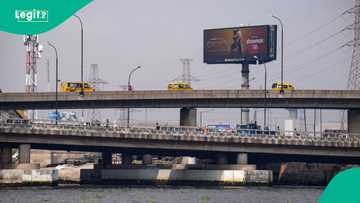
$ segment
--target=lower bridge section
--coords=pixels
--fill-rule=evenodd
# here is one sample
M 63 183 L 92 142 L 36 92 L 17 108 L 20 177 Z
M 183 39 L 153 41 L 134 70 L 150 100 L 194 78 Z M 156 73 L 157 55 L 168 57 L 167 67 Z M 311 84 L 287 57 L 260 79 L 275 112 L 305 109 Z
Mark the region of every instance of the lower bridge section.
M 164 129 L 136 128 L 123 128 L 107 126 L 59 125 L 43 123 L 0 123 L 0 167 L 5 168 L 11 165 L 12 148 L 19 148 L 19 163 L 25 164 L 30 162 L 30 148 L 56 150 L 102 152 L 102 161 L 104 165 L 111 164 L 112 156 L 117 153 L 121 154 L 121 163 L 130 164 L 135 154 L 145 164 L 151 164 L 153 156 L 193 156 L 202 159 L 211 159 L 218 164 L 242 164 L 277 161 L 313 161 L 321 160 L 325 162 L 360 163 L 360 140 L 358 136 L 344 135 L 338 137 L 319 135 L 310 136 L 303 133 L 297 136 L 287 136 L 281 133 L 271 134 L 257 134 L 241 136 L 235 132 L 223 133 L 216 133 L 200 131 L 196 128 L 178 131 L 168 128 Z
M 273 179 L 272 175 L 272 171 L 260 170 L 183 170 L 161 169 L 85 169 L 81 171 L 81 181 L 84 183 L 98 183 L 105 184 L 103 183 L 116 184 L 160 184 L 205 185 L 267 185 L 272 184 Z

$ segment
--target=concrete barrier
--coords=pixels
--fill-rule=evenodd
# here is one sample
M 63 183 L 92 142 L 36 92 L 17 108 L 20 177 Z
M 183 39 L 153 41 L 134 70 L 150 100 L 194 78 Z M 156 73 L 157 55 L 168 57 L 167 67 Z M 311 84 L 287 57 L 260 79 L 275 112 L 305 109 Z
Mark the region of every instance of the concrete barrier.
M 268 185 L 272 184 L 272 171 L 267 171 L 253 170 L 249 171 L 241 170 L 182 170 L 160 169 L 148 168 L 150 169 L 107 169 L 89 170 L 81 171 L 82 182 L 89 183 L 109 183 L 114 184 L 118 183 L 143 184 L 151 183 L 179 184 L 204 185 Z
M 13 169 L 10 169 L 6 170 L 0 170 L 0 185 L 56 185 L 59 179 L 58 170 L 52 169 L 36 169 L 31 170 Z
M 27 170 L 40 169 L 40 164 L 36 163 L 28 163 L 24 164 L 18 164 L 16 167 L 16 169 Z

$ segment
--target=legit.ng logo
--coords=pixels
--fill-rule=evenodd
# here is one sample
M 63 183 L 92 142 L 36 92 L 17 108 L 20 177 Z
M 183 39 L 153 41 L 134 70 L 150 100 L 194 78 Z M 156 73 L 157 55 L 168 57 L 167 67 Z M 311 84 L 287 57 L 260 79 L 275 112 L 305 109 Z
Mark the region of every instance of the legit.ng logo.
M 48 10 L 44 9 L 33 9 L 31 10 L 15 10 L 15 18 L 17 22 L 22 23 L 44 23 L 48 22 Z

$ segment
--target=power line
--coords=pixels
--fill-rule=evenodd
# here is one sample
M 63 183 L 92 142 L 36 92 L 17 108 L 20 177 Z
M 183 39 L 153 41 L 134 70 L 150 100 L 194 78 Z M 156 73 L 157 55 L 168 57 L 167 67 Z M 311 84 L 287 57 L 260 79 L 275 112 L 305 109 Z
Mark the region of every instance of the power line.
M 337 32 L 332 34 L 325 38 L 315 42 L 295 52 L 289 56 L 287 57 L 290 58 L 292 57 L 290 56 L 298 56 L 303 53 L 320 45 L 337 36 L 347 30 L 351 30 L 351 26 L 353 26 L 353 24 L 344 28 Z
M 318 71 L 314 72 L 307 73 L 306 75 L 302 75 L 302 80 L 308 80 L 321 73 L 323 73 L 329 70 L 333 70 L 331 69 L 339 67 L 336 65 L 340 64 L 344 64 L 347 60 L 346 61 L 344 60 L 340 60 L 336 62 L 318 69 Z
M 234 70 L 234 68 L 228 69 L 230 70 L 225 70 L 224 72 L 223 68 L 224 69 L 222 66 L 222 70 L 215 71 L 210 73 L 202 74 L 199 75 L 195 74 L 194 75 L 201 80 L 204 80 L 201 78 L 208 78 L 209 76 L 218 75 L 221 73 L 228 72 L 230 72 Z
M 234 74 L 239 72 L 239 70 L 238 69 L 234 69 L 234 70 L 224 72 L 224 70 L 222 74 L 217 74 L 213 76 L 205 78 L 199 78 L 201 79 L 197 82 L 200 83 L 205 82 L 210 80 L 219 78 L 222 79 L 223 79 L 225 75 L 226 76 L 230 75 L 233 76 Z
M 347 14 L 352 13 L 352 12 L 356 7 L 357 6 L 350 8 L 333 18 L 327 22 L 308 32 L 299 37 L 298 37 L 287 44 L 287 46 L 297 43 L 300 40 L 305 39 L 313 34 L 326 27 L 330 25 L 335 22 L 342 17 Z
M 311 60 L 301 65 L 296 66 L 292 66 L 296 68 L 290 70 L 291 72 L 287 74 L 292 74 L 304 69 L 308 67 L 307 65 L 310 64 L 314 63 L 323 59 L 337 52 L 345 47 L 350 46 L 352 46 L 352 44 L 354 40 L 352 40 L 326 53 Z M 274 79 L 273 77 L 270 79 Z
M 360 67 L 358 63 L 359 59 L 360 47 L 359 49 L 360 31 L 360 26 L 359 28 L 360 20 L 360 0 L 356 0 L 355 3 L 355 7 L 351 12 L 355 14 L 354 25 L 354 36 L 353 43 L 354 41 L 353 47 L 353 51 L 351 64 L 349 72 L 348 77 L 347 89 L 354 90 L 359 90 L 360 86 Z M 341 129 L 344 129 L 345 115 L 345 111 L 343 111 L 340 118 L 341 122 Z

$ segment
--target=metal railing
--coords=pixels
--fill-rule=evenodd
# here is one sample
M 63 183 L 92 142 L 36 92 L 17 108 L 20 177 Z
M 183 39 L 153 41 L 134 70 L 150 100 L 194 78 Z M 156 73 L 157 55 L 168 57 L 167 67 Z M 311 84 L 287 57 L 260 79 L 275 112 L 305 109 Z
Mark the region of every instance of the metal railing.
M 91 132 L 104 134 L 105 133 L 110 133 L 125 134 L 130 136 L 135 135 L 161 135 L 169 137 L 182 137 L 207 138 L 217 137 L 224 138 L 233 138 L 262 139 L 283 140 L 311 142 L 321 141 L 332 142 L 355 142 L 360 143 L 360 133 L 334 132 L 321 132 L 299 131 L 281 131 L 250 129 L 244 129 L 220 131 L 211 129 L 192 127 L 178 127 L 164 126 L 156 128 L 157 127 L 130 127 L 132 128 L 122 127 L 108 123 L 95 123 L 97 124 L 80 122 L 68 122 L 60 121 L 57 125 L 53 122 L 48 120 L 32 120 L 8 119 L 0 122 L 0 128 L 23 128 L 45 130 L 66 130 L 74 133 Z

